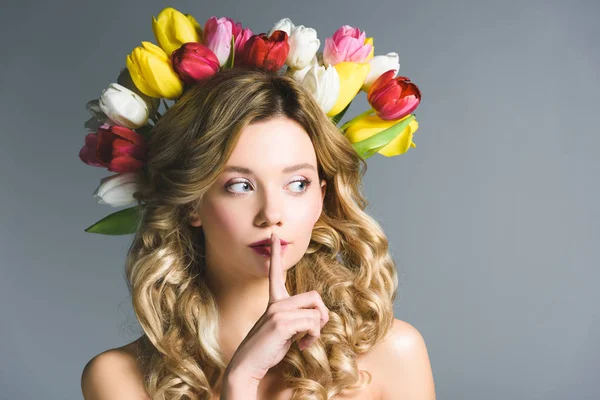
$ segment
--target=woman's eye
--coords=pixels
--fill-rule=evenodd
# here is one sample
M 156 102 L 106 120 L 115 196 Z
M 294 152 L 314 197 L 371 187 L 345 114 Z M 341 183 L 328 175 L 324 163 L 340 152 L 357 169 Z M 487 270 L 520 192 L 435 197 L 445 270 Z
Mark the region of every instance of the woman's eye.
M 296 184 L 300 184 L 300 186 L 304 185 L 306 189 L 302 190 L 302 189 L 298 192 L 300 193 L 305 192 L 308 188 L 311 182 L 305 179 L 300 179 L 302 180 L 297 180 L 290 183 L 291 185 Z
M 242 194 L 246 191 L 243 189 L 252 189 L 251 184 L 247 181 L 242 181 L 240 182 L 235 182 L 226 186 L 227 189 L 237 195 Z M 296 191 L 297 190 L 291 190 L 297 194 L 302 194 L 306 192 L 312 181 L 307 179 L 301 179 L 293 181 L 288 185 L 300 185 L 300 190 Z M 242 189 L 241 192 L 229 189 L 239 184 Z M 304 185 L 304 189 L 302 189 L 302 185 Z
M 251 187 L 249 186 L 251 185 L 247 182 L 234 182 L 234 183 L 227 185 L 226 188 L 230 191 L 231 191 L 230 187 L 236 187 L 234 186 L 239 185 L 242 189 Z M 237 191 L 233 191 L 234 193 L 238 193 Z

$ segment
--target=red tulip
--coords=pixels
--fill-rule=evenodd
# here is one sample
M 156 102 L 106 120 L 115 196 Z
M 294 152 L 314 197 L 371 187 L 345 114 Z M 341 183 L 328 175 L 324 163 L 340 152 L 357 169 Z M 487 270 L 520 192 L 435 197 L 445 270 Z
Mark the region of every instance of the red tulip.
M 192 84 L 217 73 L 220 66 L 218 59 L 214 52 L 204 45 L 196 42 L 188 42 L 172 52 L 171 58 L 173 68 L 183 82 L 187 84 Z
M 396 70 L 389 70 L 376 79 L 368 92 L 367 99 L 380 118 L 384 120 L 399 120 L 412 113 L 420 103 L 421 95 L 419 88 L 406 77 L 400 76 L 394 78 Z
M 244 46 L 239 65 L 250 67 L 257 67 L 269 71 L 276 72 L 283 67 L 287 58 L 290 48 L 288 41 L 288 35 L 285 31 L 275 30 L 269 38 L 264 32 L 250 37 Z
M 143 167 L 146 160 L 147 147 L 143 137 L 136 132 L 130 129 L 115 125 L 111 126 L 103 125 L 96 132 L 89 133 L 85 138 L 85 144 L 79 152 L 80 159 L 85 163 L 92 166 L 105 167 L 110 171 L 119 173 L 124 172 L 133 172 Z

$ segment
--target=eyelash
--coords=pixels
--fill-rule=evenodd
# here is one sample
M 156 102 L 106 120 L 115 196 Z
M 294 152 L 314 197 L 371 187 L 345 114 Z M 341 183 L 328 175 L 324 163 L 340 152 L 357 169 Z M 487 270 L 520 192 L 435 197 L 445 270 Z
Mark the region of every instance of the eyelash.
M 300 182 L 305 183 L 306 187 L 303 191 L 299 192 L 293 192 L 294 195 L 299 196 L 305 194 L 308 190 L 312 182 L 312 180 L 305 178 L 301 178 L 303 179 L 298 179 L 291 182 L 289 183 L 291 184 L 296 182 Z M 226 185 L 225 189 L 227 189 L 231 186 L 242 183 L 247 183 L 249 184 L 250 182 L 246 180 L 242 180 L 244 181 L 231 182 L 233 183 Z M 229 191 L 231 193 L 235 196 L 242 196 L 246 193 L 236 193 Z

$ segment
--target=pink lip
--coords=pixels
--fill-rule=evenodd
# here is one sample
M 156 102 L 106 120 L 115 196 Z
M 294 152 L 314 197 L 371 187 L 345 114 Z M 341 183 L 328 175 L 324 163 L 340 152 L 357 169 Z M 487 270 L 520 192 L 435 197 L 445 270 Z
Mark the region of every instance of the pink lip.
M 270 246 L 270 238 L 268 238 L 263 240 L 255 242 L 249 245 L 250 247 L 266 245 Z M 289 244 L 290 243 L 280 238 L 280 242 L 282 246 L 285 245 Z
M 250 248 L 256 252 L 256 253 L 265 257 L 269 258 L 271 254 L 271 251 L 270 246 L 255 246 Z M 287 245 L 282 245 L 281 248 L 281 254 L 283 255 L 284 252 L 287 247 Z

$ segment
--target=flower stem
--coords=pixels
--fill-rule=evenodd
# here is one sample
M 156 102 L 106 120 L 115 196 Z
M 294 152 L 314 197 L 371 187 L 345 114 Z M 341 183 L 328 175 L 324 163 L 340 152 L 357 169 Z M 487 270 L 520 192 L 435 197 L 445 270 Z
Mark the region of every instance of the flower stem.
M 342 125 L 340 129 L 343 131 L 344 131 L 353 123 L 360 118 L 372 114 L 374 111 L 374 109 L 372 108 L 356 116 Z

